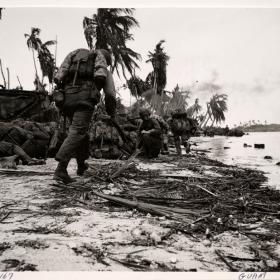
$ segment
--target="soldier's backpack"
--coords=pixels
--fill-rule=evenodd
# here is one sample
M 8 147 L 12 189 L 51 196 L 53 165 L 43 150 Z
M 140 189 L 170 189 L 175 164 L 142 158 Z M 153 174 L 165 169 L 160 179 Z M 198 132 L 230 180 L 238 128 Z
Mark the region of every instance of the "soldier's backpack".
M 191 125 L 189 120 L 185 118 L 173 118 L 170 123 L 170 127 L 172 132 L 176 134 L 180 134 L 189 132 L 191 129 Z

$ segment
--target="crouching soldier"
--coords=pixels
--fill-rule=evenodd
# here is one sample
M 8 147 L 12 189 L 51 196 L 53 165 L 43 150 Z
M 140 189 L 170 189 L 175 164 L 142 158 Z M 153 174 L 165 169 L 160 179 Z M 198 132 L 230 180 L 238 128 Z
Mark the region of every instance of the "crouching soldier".
M 58 71 L 55 77 L 55 81 L 59 88 L 62 88 L 64 93 L 64 101 L 60 103 L 60 108 L 65 115 L 72 121 L 67 136 L 55 157 L 59 163 L 55 171 L 54 178 L 56 180 L 62 181 L 66 184 L 75 181 L 68 175 L 67 168 L 69 162 L 72 157 L 76 158 L 77 164 L 77 175 L 82 175 L 88 167 L 85 161 L 89 156 L 89 140 L 88 131 L 95 106 L 100 101 L 100 90 L 103 89 L 105 94 L 105 105 L 108 115 L 114 117 L 116 105 L 114 85 L 112 74 L 107 70 L 107 66 L 111 64 L 111 58 L 109 53 L 104 50 L 97 50 L 77 49 L 69 54 L 65 59 Z
M 161 130 L 159 123 L 156 119 L 150 117 L 150 112 L 146 109 L 142 109 L 139 114 L 141 119 L 142 119 L 142 124 L 140 125 L 139 132 L 139 144 L 140 142 L 139 147 L 143 147 L 143 154 L 148 158 L 154 158 L 158 156 L 160 152 L 162 143 Z
M 171 113 L 171 117 L 168 122 L 170 126 L 172 132 L 174 136 L 174 142 L 176 150 L 178 155 L 182 155 L 181 145 L 185 146 L 186 153 L 190 153 L 190 145 L 188 141 L 192 133 L 193 127 L 192 129 L 191 120 L 187 117 L 187 113 L 181 111 L 181 110 L 178 109 Z
M 169 153 L 168 148 L 168 138 L 169 126 L 165 119 L 157 115 L 154 115 L 153 118 L 155 118 L 158 122 L 160 126 L 161 130 L 162 141 L 161 148 L 161 154 L 166 155 L 170 154 Z

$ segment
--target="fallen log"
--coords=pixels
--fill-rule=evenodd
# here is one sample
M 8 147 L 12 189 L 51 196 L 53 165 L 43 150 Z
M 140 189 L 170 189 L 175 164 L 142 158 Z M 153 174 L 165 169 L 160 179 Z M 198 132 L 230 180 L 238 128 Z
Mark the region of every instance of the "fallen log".
M 103 194 L 96 191 L 92 190 L 92 194 L 96 195 L 100 197 L 116 203 L 122 205 L 127 206 L 127 207 L 148 213 L 154 214 L 167 217 L 172 219 L 181 220 L 186 218 L 186 216 L 184 215 L 199 216 L 202 214 L 206 214 L 205 211 L 193 211 L 186 209 L 169 207 L 152 204 L 142 202 L 134 201 L 110 195 Z M 209 213 L 209 211 L 206 212 Z

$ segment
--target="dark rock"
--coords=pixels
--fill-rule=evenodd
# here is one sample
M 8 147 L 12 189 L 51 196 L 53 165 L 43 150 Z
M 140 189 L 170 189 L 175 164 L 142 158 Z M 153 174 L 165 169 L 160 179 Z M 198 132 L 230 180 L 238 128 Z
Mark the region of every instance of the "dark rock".
M 270 159 L 271 161 L 272 157 L 270 156 L 265 156 L 264 159 Z
M 247 145 L 249 144 L 245 143 L 244 142 L 243 147 L 252 147 L 252 145 Z
M 224 149 L 230 149 L 230 147 L 225 146 Z
M 277 162 L 276 165 L 280 166 L 280 162 Z
M 265 148 L 265 144 L 254 144 L 254 148 L 263 149 Z

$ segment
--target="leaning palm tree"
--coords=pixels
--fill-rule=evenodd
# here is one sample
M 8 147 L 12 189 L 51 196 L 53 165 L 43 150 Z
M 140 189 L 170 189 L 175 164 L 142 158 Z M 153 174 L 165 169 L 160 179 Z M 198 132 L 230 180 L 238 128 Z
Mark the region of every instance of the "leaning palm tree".
M 225 94 L 217 94 L 213 95 L 209 102 L 207 104 L 207 112 L 204 119 L 201 124 L 201 126 L 206 127 L 207 123 L 208 123 L 209 119 L 212 119 L 212 123 L 211 125 L 212 127 L 215 122 L 218 123 L 220 123 L 225 120 L 225 116 L 224 114 L 227 110 L 227 95 Z
M 144 81 L 140 78 L 136 76 L 132 76 L 127 82 L 127 87 L 129 88 L 131 95 L 135 97 L 136 99 L 142 96 L 142 94 L 151 88 L 149 84 L 145 81 Z
M 132 76 L 134 72 L 135 68 L 139 68 L 137 62 L 141 57 L 138 53 L 127 47 L 127 41 L 133 40 L 133 36 L 130 32 L 130 29 L 139 25 L 137 21 L 133 16 L 134 9 L 125 9 L 115 8 L 111 9 L 104 8 L 100 9 L 97 9 L 97 13 L 92 16 L 92 18 L 84 17 L 83 24 L 84 32 L 89 48 L 103 49 L 110 50 L 113 56 L 112 73 L 115 69 L 117 73 L 120 77 L 120 67 L 125 78 L 127 81 L 126 70 Z M 94 44 L 92 43 L 96 40 Z
M 213 124 L 216 123 L 220 123 L 223 121 L 225 121 L 225 116 L 224 114 L 227 110 L 227 95 L 225 94 L 215 94 L 210 101 L 210 105 L 213 117 L 212 123 L 211 126 L 215 125 Z
M 25 37 L 29 39 L 27 39 L 27 44 L 28 48 L 32 50 L 33 59 L 35 71 L 35 75 L 37 79 L 38 76 L 38 73 L 36 64 L 35 55 L 35 51 L 39 52 L 42 44 L 42 42 L 39 37 L 40 31 L 42 31 L 38 28 L 31 27 L 31 34 L 24 34 Z

